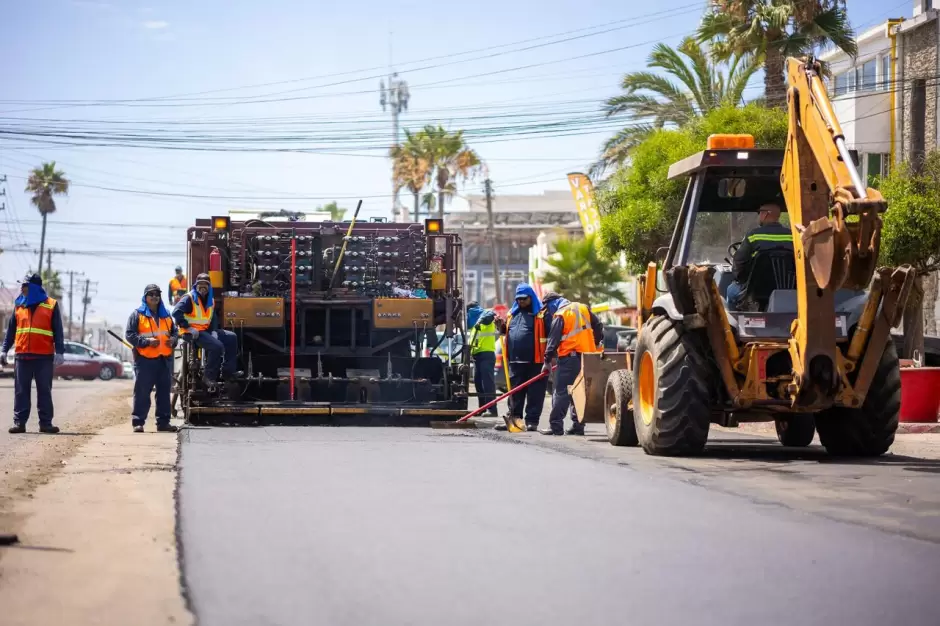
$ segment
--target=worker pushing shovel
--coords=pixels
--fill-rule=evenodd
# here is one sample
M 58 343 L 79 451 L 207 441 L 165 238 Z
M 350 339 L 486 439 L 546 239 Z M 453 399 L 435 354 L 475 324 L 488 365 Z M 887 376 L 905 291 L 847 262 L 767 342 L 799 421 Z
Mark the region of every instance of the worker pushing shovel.
M 488 403 L 471 412 L 457 420 L 454 424 L 464 424 L 471 418 L 485 411 L 490 407 L 533 384 L 536 383 L 549 376 L 549 371 L 543 371 L 534 377 L 524 382 Z M 507 430 L 511 433 L 525 432 L 527 430 L 525 422 L 522 417 L 513 415 L 508 415 L 503 418 L 506 424 Z M 553 371 L 558 366 L 553 366 L 550 371 Z

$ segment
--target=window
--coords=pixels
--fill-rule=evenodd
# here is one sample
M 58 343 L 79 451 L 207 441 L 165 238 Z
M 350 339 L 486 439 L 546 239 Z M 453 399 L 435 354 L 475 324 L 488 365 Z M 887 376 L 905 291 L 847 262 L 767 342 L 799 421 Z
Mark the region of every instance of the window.
M 877 180 L 884 177 L 889 173 L 890 165 L 890 153 L 870 153 L 866 155 L 864 160 L 865 168 L 864 174 L 868 185 L 872 187 L 877 187 Z
M 875 58 L 866 62 L 862 65 L 855 68 L 855 81 L 858 91 L 875 89 L 877 85 L 876 70 L 877 72 L 877 62 Z
M 890 71 L 891 64 L 890 55 L 882 56 L 882 89 L 889 90 L 893 88 L 891 84 L 891 69 Z
M 846 94 L 848 91 L 849 73 L 844 73 L 836 76 L 835 81 L 834 95 L 838 96 Z

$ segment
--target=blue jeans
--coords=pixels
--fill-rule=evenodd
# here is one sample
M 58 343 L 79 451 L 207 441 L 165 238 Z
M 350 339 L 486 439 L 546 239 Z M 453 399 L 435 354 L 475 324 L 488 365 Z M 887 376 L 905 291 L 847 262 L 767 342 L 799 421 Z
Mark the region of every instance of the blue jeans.
M 205 351 L 205 375 L 210 381 L 217 382 L 220 376 L 220 369 L 228 375 L 234 374 L 237 368 L 237 336 L 231 331 L 220 329 L 212 332 L 204 331 L 200 332 L 194 343 Z
M 144 425 L 151 406 L 151 392 L 156 388 L 156 421 L 158 425 L 169 425 L 171 413 L 170 404 L 170 393 L 173 368 L 173 357 L 167 357 L 147 358 L 138 356 L 135 363 L 135 377 L 133 399 L 132 422 L 134 426 Z
M 726 291 L 726 301 L 730 309 L 734 309 L 738 305 L 738 301 L 743 291 L 743 286 L 737 282 L 730 282 Z
M 495 352 L 482 352 L 473 355 L 474 365 L 474 385 L 478 395 L 479 406 L 481 407 L 496 398 L 495 375 Z M 498 407 L 495 405 L 488 409 L 489 415 L 498 416 Z
M 552 400 L 552 407 L 549 420 L 551 429 L 555 434 L 562 434 L 564 430 L 564 419 L 570 408 L 572 421 L 577 425 L 576 411 L 567 386 L 573 385 L 581 369 L 581 356 L 576 353 L 557 359 L 557 368 L 555 372 Z
M 54 410 L 51 390 L 54 373 L 54 362 L 52 357 L 28 358 L 17 355 L 14 366 L 14 423 L 24 425 L 28 422 L 31 409 L 31 386 L 34 379 L 36 384 L 38 417 L 41 426 L 47 426 L 52 425 Z

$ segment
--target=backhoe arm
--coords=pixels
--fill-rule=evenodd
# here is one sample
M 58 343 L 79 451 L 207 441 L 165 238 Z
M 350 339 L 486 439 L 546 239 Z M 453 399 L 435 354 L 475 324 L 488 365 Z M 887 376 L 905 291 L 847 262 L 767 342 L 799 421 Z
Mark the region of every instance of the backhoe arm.
M 790 351 L 794 373 L 793 402 L 803 406 L 824 405 L 838 390 L 842 376 L 841 357 L 836 344 L 834 292 L 840 288 L 864 289 L 869 285 L 877 263 L 881 226 L 880 214 L 887 207 L 879 191 L 865 187 L 854 165 L 821 78 L 819 63 L 789 58 L 787 62 L 789 127 L 781 183 L 793 234 L 797 284 L 798 317 L 791 330 Z M 845 220 L 850 215 L 858 216 L 850 223 Z

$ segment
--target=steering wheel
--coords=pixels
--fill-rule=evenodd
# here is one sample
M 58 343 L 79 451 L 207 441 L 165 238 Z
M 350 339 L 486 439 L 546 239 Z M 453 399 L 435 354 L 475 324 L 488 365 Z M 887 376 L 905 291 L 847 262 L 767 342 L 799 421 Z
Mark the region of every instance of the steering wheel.
M 733 259 L 738 249 L 742 243 L 742 241 L 738 241 L 730 244 L 727 249 L 727 252 L 729 256 L 724 259 L 728 265 L 733 265 Z

